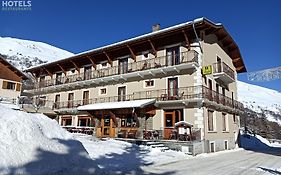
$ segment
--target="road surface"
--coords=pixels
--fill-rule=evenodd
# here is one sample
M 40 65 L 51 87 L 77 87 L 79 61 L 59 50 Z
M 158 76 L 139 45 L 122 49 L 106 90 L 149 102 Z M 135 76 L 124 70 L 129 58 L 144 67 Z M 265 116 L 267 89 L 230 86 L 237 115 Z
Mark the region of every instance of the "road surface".
M 167 174 L 190 175 L 208 175 L 212 174 L 219 175 L 226 175 L 230 174 L 234 175 L 265 174 L 270 174 L 281 175 L 281 156 L 270 154 L 265 153 L 242 150 L 232 151 L 224 153 L 217 153 L 205 155 L 200 155 L 193 158 L 165 164 L 158 165 L 154 165 L 143 167 L 144 172 L 155 174 Z

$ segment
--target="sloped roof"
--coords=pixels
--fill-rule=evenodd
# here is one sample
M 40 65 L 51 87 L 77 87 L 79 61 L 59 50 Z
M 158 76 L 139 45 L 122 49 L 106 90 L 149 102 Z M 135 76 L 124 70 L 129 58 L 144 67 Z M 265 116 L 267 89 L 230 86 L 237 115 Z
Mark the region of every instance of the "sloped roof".
M 125 40 L 108 45 L 100 47 L 84 52 L 74 55 L 74 56 L 52 62 L 46 63 L 36 66 L 28 68 L 24 71 L 31 71 L 29 72 L 38 71 L 39 68 L 55 66 L 58 64 L 63 63 L 70 61 L 77 61 L 77 60 L 81 61 L 83 58 L 88 57 L 94 58 L 96 56 L 105 52 L 110 52 L 114 50 L 120 50 L 132 45 L 135 46 L 139 43 L 142 43 L 149 40 L 156 40 L 162 37 L 162 38 L 172 34 L 173 33 L 182 33 L 183 30 L 189 30 L 191 31 L 189 35 L 193 35 L 194 38 L 194 33 L 192 29 L 193 25 L 194 25 L 197 31 L 204 30 L 207 35 L 212 33 L 216 34 L 218 38 L 223 44 L 223 48 L 228 54 L 232 59 L 237 72 L 239 73 L 246 72 L 246 68 L 243 61 L 240 51 L 237 45 L 233 39 L 221 23 L 215 23 L 211 21 L 206 18 L 199 18 L 192 21 L 190 21 L 176 25 L 163 29 Z
M 1 63 L 6 66 L 6 67 L 12 71 L 16 74 L 23 79 L 28 79 L 26 75 L 20 70 L 18 69 L 7 61 L 4 57 L 0 55 L 0 63 Z

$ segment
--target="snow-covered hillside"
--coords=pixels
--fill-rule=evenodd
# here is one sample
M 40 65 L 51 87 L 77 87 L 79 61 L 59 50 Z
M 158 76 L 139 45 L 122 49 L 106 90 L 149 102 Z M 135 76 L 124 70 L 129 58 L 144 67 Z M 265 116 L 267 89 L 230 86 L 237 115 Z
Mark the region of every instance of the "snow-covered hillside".
M 53 61 L 68 57 L 75 55 L 74 54 L 59 48 L 50 45 L 45 43 L 33 41 L 19 39 L 7 37 L 0 37 L 0 54 L 6 57 L 8 61 L 12 63 L 12 64 L 20 69 L 22 69 L 47 62 Z
M 269 121 L 273 121 L 279 123 L 280 126 L 281 124 L 281 117 L 280 119 L 281 113 L 281 93 L 277 91 L 270 89 L 238 81 L 238 100 L 242 102 L 244 106 L 256 112 L 260 113 L 264 113 Z

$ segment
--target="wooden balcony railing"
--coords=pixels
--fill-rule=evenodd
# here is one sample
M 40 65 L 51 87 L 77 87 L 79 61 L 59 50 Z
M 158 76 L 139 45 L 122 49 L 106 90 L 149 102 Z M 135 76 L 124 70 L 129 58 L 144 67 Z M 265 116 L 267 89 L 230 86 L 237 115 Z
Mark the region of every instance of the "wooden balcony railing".
M 230 98 L 211 90 L 206 87 L 202 86 L 191 86 L 189 87 L 184 87 L 176 89 L 168 90 L 170 89 L 165 89 L 145 91 L 135 92 L 131 94 L 119 96 L 114 96 L 99 98 L 93 98 L 87 100 L 87 104 L 103 103 L 108 102 L 128 101 L 146 99 L 156 99 L 156 101 L 173 101 L 177 100 L 200 99 L 206 99 L 213 102 L 232 108 L 236 109 L 243 110 L 243 104 L 235 100 Z M 83 100 L 78 100 L 58 102 L 55 102 L 53 106 L 54 109 L 69 108 L 77 108 L 78 106 L 85 105 L 85 99 Z
M 159 68 L 164 67 L 187 63 L 191 63 L 193 62 L 198 63 L 198 54 L 196 51 L 192 50 L 191 51 L 183 52 L 178 55 L 175 55 L 178 60 L 173 62 L 168 61 L 169 56 L 155 57 L 157 58 L 148 59 L 130 63 L 128 63 L 128 66 L 119 66 L 121 65 L 101 69 L 97 70 L 88 71 L 83 73 L 76 74 L 64 76 L 42 81 L 37 84 L 35 84 L 32 86 L 25 86 L 26 91 L 27 90 L 31 90 L 31 89 L 47 87 L 52 86 L 65 84 L 82 81 L 111 76 L 116 75 L 125 74 L 133 72 Z
M 219 63 L 214 63 L 213 66 L 213 73 L 222 73 L 222 72 L 226 74 L 234 80 L 235 80 L 235 74 L 233 70 L 226 64 L 223 62 Z

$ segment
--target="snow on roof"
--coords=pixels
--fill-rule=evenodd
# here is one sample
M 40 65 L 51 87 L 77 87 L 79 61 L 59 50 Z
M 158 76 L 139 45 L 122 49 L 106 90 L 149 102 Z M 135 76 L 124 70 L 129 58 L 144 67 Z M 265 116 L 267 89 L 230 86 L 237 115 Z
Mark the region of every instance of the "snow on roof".
M 145 106 L 152 104 L 154 104 L 156 100 L 154 99 L 146 99 L 144 100 L 127 101 L 113 102 L 99 103 L 86 105 L 82 106 L 79 106 L 77 109 L 81 111 L 90 110 L 94 110 L 111 109 L 129 108 L 143 108 Z
M 180 125 L 192 126 L 190 127 L 194 126 L 192 124 L 185 121 L 180 121 L 176 123 L 175 122 L 175 127 L 182 126 Z
M 200 17 L 202 18 L 197 18 L 192 21 L 185 22 L 180 24 L 176 25 L 166 28 L 153 32 L 152 32 L 142 35 L 125 40 L 111 44 L 100 47 L 90 50 L 76 54 L 73 56 L 69 57 L 59 60 L 46 63 L 35 66 L 30 67 L 26 69 L 25 70 L 25 71 L 39 67 L 48 65 L 59 61 L 66 60 L 73 57 L 79 56 L 93 52 L 103 50 L 107 48 L 112 47 L 126 43 L 136 40 L 141 39 L 147 37 L 149 37 L 162 33 L 175 29 L 189 25 L 193 23 L 198 23 L 204 21 L 202 20 L 206 20 L 211 23 L 215 25 L 221 25 L 221 23 L 214 23 L 208 19 L 204 17 Z

